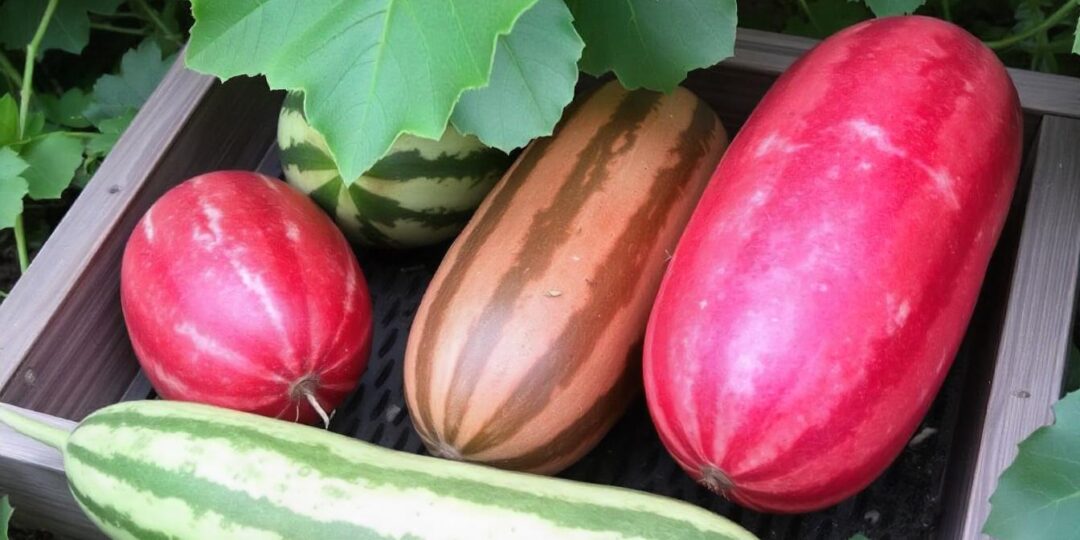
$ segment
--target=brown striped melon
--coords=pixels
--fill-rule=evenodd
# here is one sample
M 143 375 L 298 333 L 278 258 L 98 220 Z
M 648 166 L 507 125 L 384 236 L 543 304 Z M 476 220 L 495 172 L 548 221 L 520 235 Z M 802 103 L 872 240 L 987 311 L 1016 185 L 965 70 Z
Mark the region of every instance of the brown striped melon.
M 405 389 L 413 422 L 430 450 L 436 455 L 536 473 L 557 473 L 590 450 L 623 412 L 640 387 L 640 346 L 647 319 L 670 253 L 727 144 L 726 134 L 709 106 L 682 88 L 668 96 L 646 91 L 630 92 L 611 82 L 571 108 L 554 136 L 533 142 L 499 182 L 450 249 L 423 298 L 409 338 L 405 362 Z

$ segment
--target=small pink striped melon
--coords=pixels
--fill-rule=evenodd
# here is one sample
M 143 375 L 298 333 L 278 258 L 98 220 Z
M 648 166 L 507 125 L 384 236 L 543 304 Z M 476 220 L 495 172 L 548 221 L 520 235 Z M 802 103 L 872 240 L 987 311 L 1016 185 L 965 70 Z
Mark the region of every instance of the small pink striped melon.
M 306 197 L 279 181 L 251 172 L 227 171 L 204 174 L 186 181 L 161 197 L 144 215 L 127 244 L 122 266 L 121 293 L 123 312 L 134 350 L 147 376 L 163 398 L 204 403 L 289 420 L 312 422 L 324 411 L 333 410 L 353 390 L 365 366 L 371 343 L 371 303 L 365 280 L 345 238 L 328 217 Z

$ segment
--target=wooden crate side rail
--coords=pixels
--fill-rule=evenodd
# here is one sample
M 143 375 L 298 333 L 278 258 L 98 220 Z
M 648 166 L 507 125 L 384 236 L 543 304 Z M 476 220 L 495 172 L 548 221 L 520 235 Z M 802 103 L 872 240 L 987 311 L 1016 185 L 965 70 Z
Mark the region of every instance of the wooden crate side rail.
M 90 539 L 105 538 L 79 509 L 69 489 L 63 470 L 62 456 L 57 450 L 19 434 L 0 423 L 0 494 L 8 494 L 15 509 L 15 521 L 19 526 L 47 529 L 60 536 Z M 73 422 L 18 408 L 17 412 L 69 431 L 76 426 Z
M 78 277 L 90 264 L 95 254 L 112 234 L 124 208 L 136 197 L 139 185 L 155 167 L 163 150 L 178 137 L 187 117 L 197 109 L 214 79 L 185 70 L 178 61 L 170 70 L 69 211 L 0 308 L 0 388 L 6 386 L 37 338 L 79 281 Z
M 1080 152 L 1080 120 L 1046 115 L 1042 123 L 1035 166 L 1009 301 L 1010 309 L 1006 316 L 977 453 L 971 487 L 965 501 L 955 501 L 958 519 L 946 518 L 942 538 L 982 539 L 981 530 L 990 509 L 989 499 L 1000 475 L 1016 455 L 1017 444 L 1038 428 L 1052 422 L 1052 406 L 1060 397 L 1074 312 L 1080 268 Z

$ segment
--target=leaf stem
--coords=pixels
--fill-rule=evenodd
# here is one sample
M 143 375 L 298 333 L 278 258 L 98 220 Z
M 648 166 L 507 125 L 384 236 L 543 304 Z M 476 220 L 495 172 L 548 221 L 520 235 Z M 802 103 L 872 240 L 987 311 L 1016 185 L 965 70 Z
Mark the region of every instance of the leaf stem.
M 57 6 L 59 0 L 49 0 L 42 18 L 32 39 L 27 47 L 20 96 L 19 137 L 23 138 L 28 116 L 30 99 L 33 92 L 32 84 L 35 62 L 38 49 Z
M 31 41 L 27 46 L 24 67 L 20 89 L 20 106 L 18 122 L 18 139 L 24 139 L 29 112 L 29 106 L 33 90 L 33 76 L 37 53 L 49 24 L 58 4 L 58 0 L 49 0 L 41 20 Z M 21 274 L 25 273 L 29 265 L 29 260 L 23 215 L 21 211 L 15 218 L 14 232 Z
M 14 430 L 47 445 L 62 451 L 70 437 L 70 433 L 62 429 L 48 425 L 41 421 L 29 418 L 10 409 L 6 406 L 0 404 L 0 423 L 5 424 Z
M 818 23 L 815 17 L 807 4 L 806 0 L 798 0 L 799 7 L 804 13 L 809 20 L 811 24 L 818 33 L 822 32 L 821 26 Z
M 160 31 L 165 38 L 179 45 L 183 45 L 177 35 L 172 32 L 164 23 L 156 11 L 144 0 L 132 0 L 132 4 L 143 13 L 144 17 Z
M 149 34 L 146 29 L 131 28 L 121 27 L 106 23 L 90 23 L 90 28 L 106 31 L 123 34 L 145 36 Z
M 4 74 L 11 79 L 15 86 L 22 87 L 22 77 L 18 70 L 1 49 L 0 51 L 0 70 L 3 70 Z
M 1060 22 L 1070 14 L 1080 0 L 1068 0 L 1056 11 L 1039 24 L 1020 33 L 996 41 L 986 42 L 986 46 L 994 50 L 1005 48 L 1019 43 L 1051 28 Z
M 20 272 L 25 273 L 29 265 L 29 259 L 24 224 L 23 213 L 20 212 L 15 219 L 14 229 Z
M 941 0 L 943 13 L 943 18 L 947 21 L 952 22 L 951 5 L 951 0 Z

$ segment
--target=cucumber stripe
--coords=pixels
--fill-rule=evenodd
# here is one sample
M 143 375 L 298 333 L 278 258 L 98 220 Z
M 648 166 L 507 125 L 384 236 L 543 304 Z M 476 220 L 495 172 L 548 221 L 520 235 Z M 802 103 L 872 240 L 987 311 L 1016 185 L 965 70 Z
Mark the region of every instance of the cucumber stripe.
M 390 539 L 366 527 L 339 521 L 320 521 L 275 504 L 265 499 L 256 499 L 244 492 L 233 490 L 191 474 L 167 470 L 149 463 L 118 455 L 105 457 L 81 445 L 72 444 L 67 447 L 68 458 L 83 466 L 96 469 L 105 474 L 115 474 L 121 471 L 125 477 L 140 479 L 138 488 L 162 499 L 179 498 L 197 514 L 214 511 L 225 514 L 227 520 L 244 526 L 271 531 L 285 538 L 331 538 Z M 118 513 L 106 513 L 108 517 L 116 521 L 118 527 L 128 531 L 127 526 L 132 525 L 131 519 Z M 228 512 L 229 507 L 245 508 L 245 512 Z M 168 536 L 155 533 L 150 538 L 168 538 Z
M 105 525 L 114 529 L 123 531 L 140 540 L 176 540 L 175 537 L 141 527 L 132 520 L 129 516 L 110 507 L 100 504 L 92 498 L 85 495 L 73 485 L 69 487 L 77 502 L 90 514 Z
M 615 532 L 625 536 L 669 539 L 698 538 L 709 533 L 688 522 L 650 511 L 643 501 L 633 508 L 610 506 L 581 500 L 571 501 L 453 475 L 452 469 L 445 477 L 423 471 L 359 462 L 355 459 L 326 459 L 339 453 L 330 445 L 298 440 L 285 430 L 270 432 L 256 427 L 176 415 L 148 415 L 130 410 L 107 410 L 85 419 L 83 426 L 131 429 L 146 433 L 186 434 L 203 439 L 213 438 L 226 441 L 239 452 L 271 451 L 331 478 L 357 480 L 372 486 L 373 497 L 380 486 L 401 490 L 427 490 L 441 497 L 512 511 L 571 530 L 606 532 Z M 101 469 L 103 473 L 141 479 L 140 488 L 147 488 L 163 497 L 179 497 L 192 506 L 203 505 L 212 500 L 229 507 L 248 495 L 232 492 L 220 485 L 171 472 L 155 465 L 117 457 L 108 458 L 97 455 L 75 436 L 69 446 L 70 457 Z M 320 523 L 304 525 L 299 534 L 285 537 L 308 537 L 320 526 L 327 536 L 346 531 L 356 538 L 359 528 L 346 524 Z M 241 507 L 262 507 L 266 501 L 245 500 Z M 291 519 L 308 519 L 282 508 L 279 513 Z M 627 492 L 627 498 L 653 499 L 647 496 Z M 113 452 L 109 441 L 101 440 L 102 446 Z M 470 466 L 446 463 L 446 469 Z M 673 503 L 656 498 L 655 503 L 665 506 Z M 229 517 L 239 522 L 243 517 L 228 513 Z M 374 458 L 384 451 L 371 449 Z M 693 513 L 704 511 L 686 505 Z

